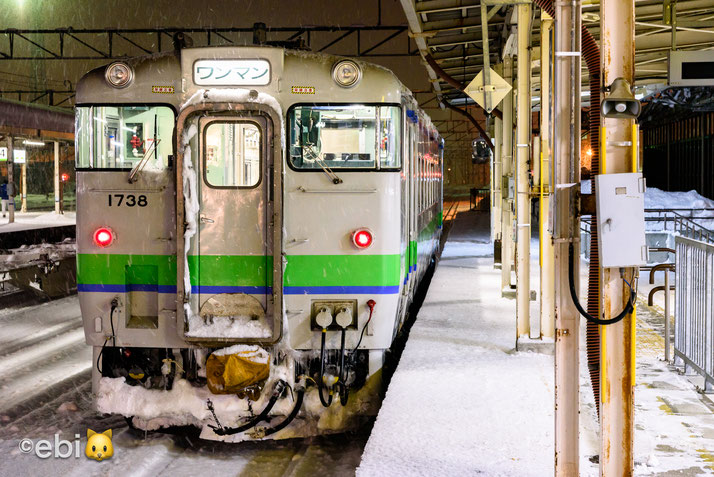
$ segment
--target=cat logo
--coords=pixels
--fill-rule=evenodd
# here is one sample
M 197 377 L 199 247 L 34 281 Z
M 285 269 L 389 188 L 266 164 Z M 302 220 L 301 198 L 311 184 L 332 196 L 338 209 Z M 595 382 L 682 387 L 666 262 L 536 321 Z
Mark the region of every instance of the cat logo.
M 109 429 L 101 433 L 98 433 L 88 428 L 87 433 L 88 441 L 85 449 L 85 453 L 88 458 L 100 461 L 113 457 L 113 445 L 111 440 L 112 436 L 112 430 Z

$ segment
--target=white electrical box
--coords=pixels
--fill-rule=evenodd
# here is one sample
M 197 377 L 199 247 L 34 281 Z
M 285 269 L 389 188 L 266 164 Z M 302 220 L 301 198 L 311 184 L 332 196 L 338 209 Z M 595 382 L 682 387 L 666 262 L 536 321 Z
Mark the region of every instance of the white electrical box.
M 641 173 L 620 173 L 595 175 L 597 220 L 599 238 L 598 247 L 601 265 L 605 268 L 634 267 L 647 265 L 648 257 L 648 250 L 645 237 L 644 203 L 645 181 Z

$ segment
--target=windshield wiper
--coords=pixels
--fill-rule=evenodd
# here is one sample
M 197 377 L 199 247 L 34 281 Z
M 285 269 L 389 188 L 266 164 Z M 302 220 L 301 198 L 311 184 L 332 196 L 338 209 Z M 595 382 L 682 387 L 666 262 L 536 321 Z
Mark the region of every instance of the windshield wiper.
M 149 159 L 152 153 L 155 153 L 158 145 L 161 141 L 161 138 L 153 141 L 151 146 L 146 150 L 142 158 L 134 167 L 130 172 L 128 177 L 129 183 L 133 183 L 137 180 L 136 176 L 145 166 Z
M 331 180 L 334 184 L 338 184 L 343 183 L 342 179 L 341 179 L 331 170 L 320 156 L 316 146 L 310 144 L 306 146 L 303 146 L 302 151 L 304 157 L 307 151 L 307 155 L 313 157 L 308 157 L 308 159 L 314 160 L 322 169 L 325 173 Z

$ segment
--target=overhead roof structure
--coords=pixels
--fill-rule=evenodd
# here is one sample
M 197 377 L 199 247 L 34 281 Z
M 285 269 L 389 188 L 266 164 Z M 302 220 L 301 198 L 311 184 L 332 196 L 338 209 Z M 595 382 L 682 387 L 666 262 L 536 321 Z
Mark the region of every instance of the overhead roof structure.
M 489 58 L 492 65 L 499 62 L 508 38 L 512 30 L 511 14 L 513 4 L 524 1 L 484 0 L 400 0 L 408 21 L 411 34 L 415 39 L 422 58 L 430 55 L 443 70 L 458 82 L 465 86 L 482 70 L 484 61 L 482 26 L 482 11 L 486 12 Z M 636 0 L 636 81 L 635 86 L 666 83 L 668 54 L 674 45 L 679 50 L 714 49 L 714 13 L 711 0 L 676 0 L 676 29 L 673 37 L 671 24 L 665 20 L 666 8 L 675 1 Z M 426 64 L 427 72 L 432 80 L 434 92 L 448 102 L 464 102 L 465 95 L 451 84 L 438 76 L 432 67 Z M 584 0 L 582 11 L 582 22 L 599 42 L 600 29 L 599 0 Z M 537 8 L 532 29 L 532 46 L 537 47 L 539 43 L 540 14 Z M 583 81 L 587 82 L 588 72 L 583 63 Z M 533 49 L 533 58 L 537 59 L 537 48 Z M 534 66 L 536 71 L 539 63 L 536 59 Z
M 73 113 L 64 109 L 36 104 L 31 104 L 5 99 L 0 99 L 0 135 L 10 135 L 51 139 L 74 140 L 75 120 Z

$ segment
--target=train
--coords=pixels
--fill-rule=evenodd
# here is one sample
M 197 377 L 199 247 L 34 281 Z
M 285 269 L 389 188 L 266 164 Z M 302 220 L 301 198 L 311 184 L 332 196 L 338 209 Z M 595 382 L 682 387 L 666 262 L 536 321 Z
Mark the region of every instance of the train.
M 388 69 L 358 60 L 272 46 L 184 47 L 172 52 L 117 61 L 88 72 L 76 86 L 77 287 L 87 345 L 93 347 L 92 392 L 98 412 L 124 415 L 135 428 L 150 430 L 195 425 L 203 439 L 233 442 L 297 437 L 344 431 L 377 414 L 385 357 L 403 325 L 418 287 L 438 251 L 443 222 L 443 139 L 409 90 Z

